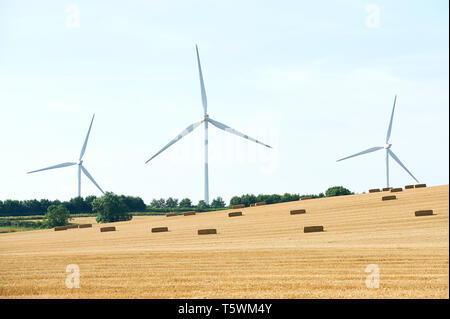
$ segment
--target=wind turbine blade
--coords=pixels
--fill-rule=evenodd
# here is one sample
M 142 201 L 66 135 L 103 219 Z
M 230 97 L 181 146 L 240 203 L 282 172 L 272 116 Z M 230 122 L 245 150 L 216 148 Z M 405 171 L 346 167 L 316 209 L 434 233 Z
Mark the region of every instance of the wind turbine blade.
M 29 174 L 41 171 L 53 169 L 65 167 L 75 165 L 78 163 L 70 162 L 65 162 L 67 163 L 63 163 L 56 165 L 41 169 L 28 172 L 26 173 Z
M 263 143 L 244 134 L 222 123 L 216 121 L 210 118 L 209 117 L 208 121 L 215 126 L 220 129 L 236 135 L 244 138 L 254 142 L 265 146 L 269 148 L 273 148 L 272 147 Z
M 80 155 L 79 160 L 81 161 L 82 158 L 85 152 L 87 144 L 91 129 L 95 115 L 96 114 L 94 114 L 91 120 L 90 126 L 89 127 L 88 132 L 83 145 Z
M 405 166 L 393 152 L 389 149 L 388 148 L 388 152 L 391 156 L 405 171 L 418 183 L 420 182 L 413 176 L 413 175 Z
M 207 112 L 207 100 L 205 87 L 203 77 L 202 72 L 199 55 L 198 48 L 196 44 L 197 63 L 198 61 L 199 76 L 200 80 L 201 92 L 202 102 L 204 110 L 204 113 L 206 116 Z
M 368 153 L 370 153 L 384 148 L 382 147 L 374 147 L 352 155 L 341 159 L 337 160 L 337 162 L 344 160 L 361 155 Z
M 195 123 L 190 125 L 184 130 L 176 137 L 172 140 L 158 152 L 154 155 L 148 160 L 144 163 L 147 163 L 172 145 L 191 132 L 200 125 L 203 121 L 203 120 L 199 122 L 197 122 Z
M 388 143 L 390 138 L 391 132 L 392 127 L 393 119 L 395 108 L 397 96 L 396 94 L 395 97 L 392 111 L 389 125 L 386 138 L 386 144 Z
M 89 173 L 86 168 L 82 165 L 80 165 L 81 169 L 83 172 L 92 182 L 102 193 L 103 195 L 104 193 L 104 192 L 100 187 Z

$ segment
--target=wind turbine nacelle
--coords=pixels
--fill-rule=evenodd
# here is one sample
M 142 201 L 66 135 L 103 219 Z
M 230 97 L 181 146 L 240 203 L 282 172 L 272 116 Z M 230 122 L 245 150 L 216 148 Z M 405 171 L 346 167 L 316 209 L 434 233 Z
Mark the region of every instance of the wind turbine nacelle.
M 392 145 L 393 144 L 385 144 L 384 147 L 384 149 L 390 149 Z

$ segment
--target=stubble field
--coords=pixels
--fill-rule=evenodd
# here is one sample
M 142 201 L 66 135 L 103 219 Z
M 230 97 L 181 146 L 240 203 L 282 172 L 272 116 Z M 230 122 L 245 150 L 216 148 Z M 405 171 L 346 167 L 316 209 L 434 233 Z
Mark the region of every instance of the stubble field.
M 100 225 L 92 218 L 80 218 L 74 222 L 95 224 L 90 228 L 61 231 L 45 230 L 0 234 L 0 298 L 296 298 L 449 298 L 449 185 L 402 191 L 395 194 L 398 200 L 382 202 L 381 198 L 386 192 L 299 201 L 241 209 L 243 216 L 230 218 L 227 213 L 234 210 L 204 213 L 193 216 L 159 217 L 148 216 L 134 217 L 132 221 L 115 223 L 117 231 L 104 233 L 99 232 Z M 66 266 L 74 263 L 80 268 L 80 288 L 66 288 Z M 365 268 L 371 264 L 379 266 L 380 279 L 379 288 L 367 288 Z M 303 233 L 303 226 L 323 225 L 326 231 L 318 233 Z M 424 209 L 434 209 L 434 216 L 415 217 L 413 212 Z M 218 235 L 197 235 L 197 229 L 216 228 Z M 168 226 L 169 233 L 151 233 L 151 227 Z M 291 209 L 306 208 L 306 214 L 289 215 Z

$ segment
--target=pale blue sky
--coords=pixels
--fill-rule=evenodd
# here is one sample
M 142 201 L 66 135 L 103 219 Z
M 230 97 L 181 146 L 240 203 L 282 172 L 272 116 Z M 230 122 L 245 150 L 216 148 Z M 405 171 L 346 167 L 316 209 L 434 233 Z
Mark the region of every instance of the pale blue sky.
M 0 199 L 68 199 L 77 195 L 77 168 L 73 167 L 27 175 L 27 171 L 77 159 L 92 115 L 96 115 L 85 157 L 85 165 L 104 190 L 139 196 L 148 202 L 153 198 L 188 197 L 196 202 L 203 197 L 203 129 L 199 128 L 146 165 L 145 161 L 188 125 L 203 119 L 194 44 L 199 46 L 211 117 L 275 147 L 272 151 L 210 126 L 210 198 L 221 196 L 228 201 L 232 196 L 247 193 L 318 193 L 333 185 L 343 185 L 356 192 L 385 185 L 384 151 L 336 163 L 337 159 L 374 146 L 383 145 L 394 96 L 398 96 L 391 140 L 394 151 L 420 181 L 432 185 L 448 184 L 449 145 L 448 38 L 449 34 L 448 1 L 170 1 L 24 1 L 2 0 L 0 4 Z M 401 186 L 415 182 L 391 160 L 391 184 Z M 83 177 L 82 196 L 100 193 Z M 68 10 L 72 4 L 79 9 L 79 28 L 69 24 L 73 11 Z M 379 10 L 379 24 L 370 24 L 374 11 L 367 5 L 376 5 Z

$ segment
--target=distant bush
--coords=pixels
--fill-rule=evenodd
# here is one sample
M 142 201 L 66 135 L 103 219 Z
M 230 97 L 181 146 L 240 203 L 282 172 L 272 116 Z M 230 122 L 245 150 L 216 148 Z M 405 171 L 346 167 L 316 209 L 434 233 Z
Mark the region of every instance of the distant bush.
M 132 216 L 129 212 L 123 198 L 114 194 L 108 191 L 103 197 L 97 198 L 92 202 L 93 212 L 97 214 L 96 222 L 103 223 L 112 222 L 132 220 Z
M 52 205 L 48 208 L 47 213 L 45 216 L 44 224 L 48 227 L 63 226 L 67 224 L 70 217 L 70 213 L 65 206 L 61 205 Z
M 342 186 L 335 186 L 327 189 L 325 195 L 326 197 L 339 196 L 346 195 L 350 195 L 354 194 L 349 190 L 345 188 Z
M 191 208 L 192 206 L 192 202 L 189 198 L 185 198 L 180 201 L 179 206 L 181 208 Z
M 40 221 L 32 222 L 34 221 L 14 220 L 15 219 L 10 220 L 6 219 L 2 219 L 1 221 L 0 219 L 0 227 L 6 227 L 33 228 L 37 229 L 45 227 L 45 225 Z
M 240 204 L 244 204 L 245 206 L 249 206 L 252 204 L 259 202 L 266 202 L 266 204 L 272 204 L 285 202 L 296 201 L 303 197 L 308 197 L 317 198 L 324 197 L 323 192 L 318 195 L 313 194 L 311 195 L 306 195 L 292 194 L 286 193 L 282 195 L 276 194 L 267 195 L 261 194 L 257 196 L 251 194 L 247 194 L 240 196 L 234 196 L 230 201 L 230 206 Z
M 209 204 L 208 206 L 204 200 L 200 200 L 197 205 L 196 207 L 201 210 L 209 208 Z
M 31 200 L 10 200 L 0 201 L 0 217 L 23 216 L 42 215 L 46 214 L 49 207 L 53 205 L 62 205 L 73 214 L 92 214 L 92 202 L 98 197 L 94 196 L 89 196 L 85 198 L 79 197 L 72 198 L 68 201 L 62 202 L 58 200 L 51 201 L 46 199 L 42 199 L 39 201 L 35 199 Z M 128 212 L 143 212 L 146 210 L 146 206 L 143 200 L 139 197 L 120 195 L 125 205 Z
M 210 205 L 211 208 L 223 208 L 227 205 L 226 204 L 222 198 L 223 197 L 217 197 L 215 200 L 214 198 Z

